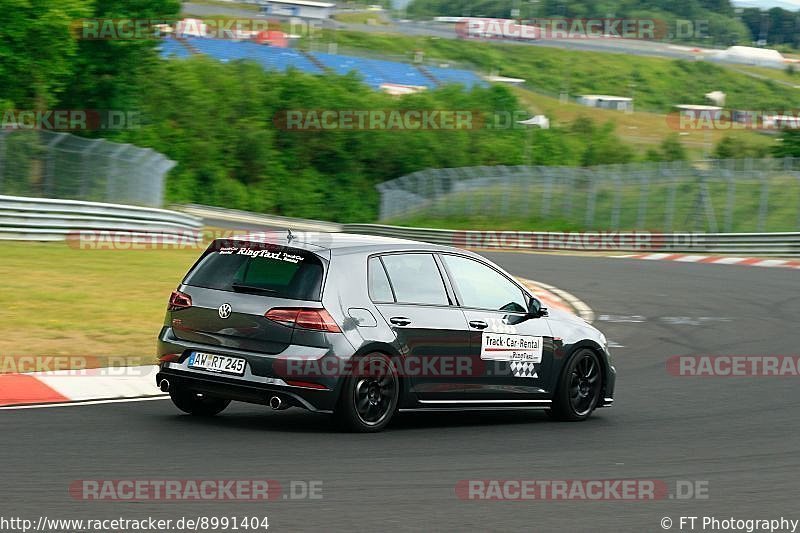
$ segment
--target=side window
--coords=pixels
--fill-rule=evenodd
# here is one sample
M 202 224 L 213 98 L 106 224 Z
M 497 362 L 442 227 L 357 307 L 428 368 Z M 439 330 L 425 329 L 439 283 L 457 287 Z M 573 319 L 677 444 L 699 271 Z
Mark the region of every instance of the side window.
M 374 257 L 369 259 L 368 264 L 369 293 L 372 300 L 378 302 L 393 302 L 394 298 L 388 278 L 379 258 Z
M 523 313 L 527 311 L 527 303 L 523 291 L 504 276 L 493 269 L 477 261 L 465 257 L 443 254 L 442 257 L 452 276 L 461 298 L 463 306 L 468 307 Z
M 389 277 L 397 302 L 404 303 L 439 305 L 448 305 L 449 302 L 441 275 L 432 254 L 416 253 L 414 254 L 395 254 L 383 256 L 382 259 Z

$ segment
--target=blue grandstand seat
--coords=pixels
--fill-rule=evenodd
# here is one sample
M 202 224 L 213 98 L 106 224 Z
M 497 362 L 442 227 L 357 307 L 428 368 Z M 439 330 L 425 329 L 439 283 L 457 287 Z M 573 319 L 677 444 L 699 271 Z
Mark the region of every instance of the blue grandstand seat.
M 268 70 L 284 71 L 291 68 L 310 73 L 322 73 L 319 64 L 339 74 L 346 74 L 352 71 L 357 72 L 366 84 L 376 89 L 385 83 L 419 86 L 433 88 L 436 84 L 413 65 L 405 63 L 324 53 L 312 53 L 314 61 L 302 53 L 292 49 L 269 46 L 247 41 L 238 42 L 211 38 L 187 37 L 186 41 L 194 50 L 224 62 L 233 60 L 248 59 L 256 61 Z M 468 88 L 487 85 L 482 79 L 471 71 L 439 67 L 426 67 L 429 73 L 441 83 L 460 83 Z M 172 38 L 167 38 L 162 41 L 161 52 L 164 57 L 175 56 L 181 58 L 190 55 L 185 45 Z
M 182 43 L 175 39 L 169 37 L 162 40 L 160 48 L 162 57 L 172 57 L 185 58 L 191 55 L 190 51 Z
M 389 83 L 430 87 L 434 86 L 433 82 L 426 77 L 416 68 L 412 65 L 404 63 L 323 53 L 314 53 L 313 55 L 319 62 L 335 72 L 342 74 L 346 74 L 352 71 L 357 71 L 368 85 L 377 88 L 384 83 Z
M 266 69 L 284 71 L 291 67 L 305 72 L 320 73 L 320 69 L 301 53 L 295 50 L 264 45 L 246 41 L 238 42 L 216 39 L 191 37 L 186 40 L 198 51 L 222 61 L 228 61 L 242 59 L 248 59 L 256 61 Z

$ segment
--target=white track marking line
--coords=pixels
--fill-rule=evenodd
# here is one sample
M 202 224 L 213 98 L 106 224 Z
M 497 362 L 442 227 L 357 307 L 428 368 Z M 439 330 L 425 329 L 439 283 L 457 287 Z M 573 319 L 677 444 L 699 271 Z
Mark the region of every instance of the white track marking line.
M 135 398 L 120 398 L 99 400 L 72 402 L 67 402 L 43 404 L 31 404 L 11 406 L 6 406 L 0 407 L 0 411 L 5 410 L 39 409 L 46 408 L 69 407 L 92 405 L 137 402 L 160 400 L 168 399 L 170 397 L 164 393 L 159 395 Z
M 654 253 L 652 254 L 646 255 L 642 257 L 641 258 L 641 259 L 648 260 L 660 260 L 675 254 L 663 253 Z
M 700 261 L 709 257 L 710 256 L 702 255 L 688 255 L 674 259 L 675 261 L 682 262 L 696 262 Z

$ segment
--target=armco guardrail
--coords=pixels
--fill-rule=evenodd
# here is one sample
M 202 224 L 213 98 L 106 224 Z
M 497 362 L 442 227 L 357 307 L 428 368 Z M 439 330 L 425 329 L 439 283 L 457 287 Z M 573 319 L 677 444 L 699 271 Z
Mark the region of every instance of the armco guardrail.
M 396 237 L 454 246 L 479 249 L 546 251 L 571 250 L 591 252 L 647 252 L 721 254 L 788 257 L 800 257 L 800 232 L 781 233 L 669 233 L 597 231 L 577 232 L 491 231 L 471 231 L 405 227 L 371 224 L 346 224 L 342 226 L 344 232 Z
M 106 203 L 9 196 L 0 196 L 0 240 L 20 240 L 53 241 L 64 240 L 81 232 L 112 232 L 116 235 L 134 238 L 158 235 L 180 237 L 182 242 L 198 241 L 202 238 L 201 231 L 202 221 L 191 215 L 170 210 Z
M 248 229 L 247 225 L 280 229 L 290 229 L 298 231 L 317 232 L 342 232 L 342 224 L 331 222 L 287 217 L 276 215 L 255 213 L 251 212 L 217 207 L 192 204 L 175 207 L 183 212 L 188 213 L 206 220 L 207 225 L 212 225 L 220 221 L 228 223 L 234 222 L 240 225 L 242 230 Z
M 314 232 L 342 232 L 403 238 L 438 244 L 478 249 L 546 251 L 571 250 L 594 252 L 650 252 L 748 255 L 757 256 L 800 257 L 800 232 L 766 233 L 660 233 L 637 231 L 538 232 L 532 231 L 478 231 L 407 227 L 375 224 L 344 224 L 255 213 L 206 206 L 193 205 L 179 207 L 182 210 L 204 218 L 208 221 L 221 220 L 238 223 L 244 231 L 249 225 Z

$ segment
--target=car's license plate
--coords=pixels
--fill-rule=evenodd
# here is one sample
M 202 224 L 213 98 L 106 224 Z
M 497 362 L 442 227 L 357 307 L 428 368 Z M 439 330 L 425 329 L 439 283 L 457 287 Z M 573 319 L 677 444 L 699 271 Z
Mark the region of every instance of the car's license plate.
M 191 368 L 197 368 L 214 372 L 227 373 L 239 375 L 243 375 L 246 367 L 246 359 L 199 352 L 192 352 L 188 360 L 188 366 Z

